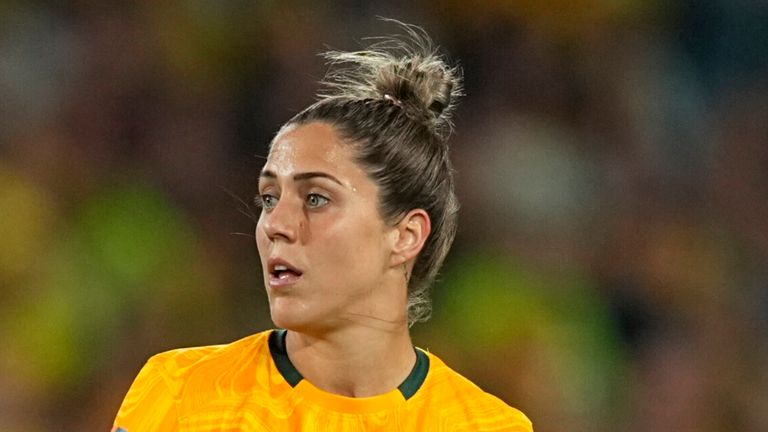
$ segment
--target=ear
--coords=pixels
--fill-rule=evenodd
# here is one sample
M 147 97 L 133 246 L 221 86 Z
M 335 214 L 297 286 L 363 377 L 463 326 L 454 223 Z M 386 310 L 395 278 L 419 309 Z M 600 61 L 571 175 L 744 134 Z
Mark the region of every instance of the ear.
M 399 266 L 416 258 L 423 247 L 431 231 L 431 222 L 429 216 L 425 210 L 421 209 L 413 209 L 406 214 L 403 218 L 394 228 L 394 242 L 392 250 L 391 261 L 391 266 Z

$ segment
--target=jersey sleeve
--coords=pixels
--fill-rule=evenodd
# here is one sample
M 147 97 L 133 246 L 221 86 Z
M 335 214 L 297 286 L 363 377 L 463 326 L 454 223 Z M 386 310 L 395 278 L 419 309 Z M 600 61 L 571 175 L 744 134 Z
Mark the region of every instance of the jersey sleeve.
M 465 432 L 533 432 L 533 428 L 532 423 L 525 414 L 514 408 L 510 407 L 493 395 L 487 395 L 486 400 L 482 407 L 475 407 L 472 412 L 471 418 L 464 421 L 457 421 L 455 430 Z
M 176 399 L 167 380 L 166 374 L 151 358 L 138 374 L 125 397 L 113 424 L 113 431 L 128 432 L 145 432 L 178 430 L 178 409 Z

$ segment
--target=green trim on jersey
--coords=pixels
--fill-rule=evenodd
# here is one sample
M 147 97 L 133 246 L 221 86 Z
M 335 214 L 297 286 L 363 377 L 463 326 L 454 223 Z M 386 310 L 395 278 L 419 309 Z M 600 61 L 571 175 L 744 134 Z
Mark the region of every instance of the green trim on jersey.
M 294 388 L 303 378 L 300 372 L 297 370 L 288 357 L 285 343 L 285 339 L 287 334 L 287 330 L 281 329 L 270 333 L 268 341 L 270 352 L 278 370 L 286 381 Z
M 406 400 L 412 397 L 419 389 L 425 381 L 429 368 L 429 358 L 424 352 L 419 349 L 415 349 L 417 359 L 414 367 L 409 375 L 398 388 Z
M 268 343 L 271 355 L 278 370 L 285 380 L 294 388 L 304 377 L 301 374 L 295 367 L 288 357 L 285 340 L 287 333 L 286 329 L 281 329 L 270 332 Z M 407 401 L 410 398 L 417 392 L 424 382 L 428 373 L 430 364 L 428 356 L 421 350 L 414 348 L 417 357 L 416 362 L 408 377 L 397 387 Z

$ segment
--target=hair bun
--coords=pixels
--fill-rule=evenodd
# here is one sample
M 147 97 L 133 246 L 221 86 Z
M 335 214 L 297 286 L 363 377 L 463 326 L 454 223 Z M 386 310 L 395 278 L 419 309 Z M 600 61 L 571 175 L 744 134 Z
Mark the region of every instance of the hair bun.
M 332 51 L 321 54 L 329 61 L 330 69 L 323 81 L 326 90 L 320 94 L 320 98 L 376 99 L 388 101 L 403 108 L 410 117 L 423 122 L 440 136 L 449 134 L 452 128 L 451 117 L 458 97 L 462 95 L 461 73 L 458 67 L 449 67 L 424 30 L 419 27 L 387 19 L 399 25 L 404 31 L 404 35 L 370 38 L 374 43 L 362 51 L 348 52 Z
M 384 67 L 380 70 L 376 85 L 380 93 L 391 96 L 395 99 L 404 102 L 412 101 L 423 109 L 429 110 L 434 116 L 438 117 L 444 113 L 451 103 L 455 79 L 446 67 L 441 59 L 428 56 L 423 57 L 418 55 L 404 61 L 396 63 L 388 67 Z

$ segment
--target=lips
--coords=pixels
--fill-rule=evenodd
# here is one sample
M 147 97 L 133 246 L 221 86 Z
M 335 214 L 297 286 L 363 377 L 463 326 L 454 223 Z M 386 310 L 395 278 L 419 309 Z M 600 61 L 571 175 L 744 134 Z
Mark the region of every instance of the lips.
M 291 285 L 297 282 L 302 276 L 303 272 L 285 260 L 278 258 L 268 260 L 269 281 L 269 285 L 273 287 L 283 287 Z

